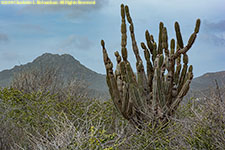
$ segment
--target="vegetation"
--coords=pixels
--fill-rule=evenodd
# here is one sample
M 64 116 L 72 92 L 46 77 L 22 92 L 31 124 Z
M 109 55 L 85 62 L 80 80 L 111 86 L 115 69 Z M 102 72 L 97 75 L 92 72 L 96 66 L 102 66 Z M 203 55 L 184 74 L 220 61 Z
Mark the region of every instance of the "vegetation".
M 225 104 L 215 97 L 209 100 L 204 101 L 204 104 L 197 104 L 194 99 L 177 110 L 176 117 L 171 119 L 166 126 L 163 124 L 157 126 L 154 124 L 149 123 L 147 127 L 141 130 L 133 126 L 125 119 L 117 113 L 111 100 L 103 102 L 97 100 L 80 98 L 64 97 L 64 99 L 58 99 L 57 94 L 53 95 L 40 92 L 25 93 L 18 90 L 5 88 L 0 90 L 0 129 L 0 150 L 6 150 L 15 149 L 21 150 L 25 149 L 40 150 L 44 149 L 48 150 L 83 149 L 97 149 L 101 150 L 118 149 L 193 149 L 225 149 Z
M 21 74 L 15 79 L 10 88 L 2 88 L 0 92 L 0 150 L 44 150 L 54 150 L 95 149 L 101 150 L 150 149 L 225 149 L 225 112 L 224 95 L 221 93 L 219 98 L 217 94 L 210 99 L 206 99 L 204 103 L 200 103 L 193 98 L 186 104 L 179 107 L 175 114 L 166 124 L 160 123 L 157 125 L 153 122 L 148 122 L 145 127 L 141 130 L 131 124 L 119 114 L 111 100 L 101 101 L 94 99 L 88 98 L 85 94 L 81 95 L 79 90 L 80 82 L 75 82 L 71 83 L 75 88 L 70 89 L 70 87 L 54 90 L 50 90 L 52 85 L 59 87 L 54 84 L 42 84 L 31 80 L 32 72 Z M 47 83 L 47 79 L 55 78 L 51 72 L 52 77 L 49 77 L 47 72 L 35 80 L 43 79 Z M 32 83 L 33 90 L 28 86 L 17 86 L 27 83 Z M 216 94 L 219 89 L 217 88 Z
M 144 51 L 147 69 L 147 77 L 144 69 L 143 62 L 140 56 L 137 44 L 135 38 L 133 22 L 130 15 L 128 7 L 121 4 L 121 18 L 122 16 L 121 32 L 122 36 L 121 41 L 121 51 L 123 62 L 117 50 L 115 54 L 117 61 L 116 71 L 113 74 L 113 65 L 109 57 L 105 48 L 105 44 L 102 39 L 101 43 L 103 50 L 103 54 L 107 75 L 107 82 L 112 99 L 118 111 L 131 123 L 142 128 L 145 122 L 154 121 L 166 123 L 171 115 L 172 116 L 185 95 L 187 94 L 193 76 L 192 72 L 193 68 L 191 64 L 188 68 L 188 57 L 187 52 L 192 46 L 197 36 L 200 26 L 200 19 L 197 19 L 195 28 L 193 33 L 190 37 L 187 45 L 184 46 L 178 22 L 175 23 L 175 28 L 177 41 L 176 52 L 175 49 L 175 40 L 171 39 L 170 52 L 168 46 L 167 28 L 160 21 L 159 30 L 158 46 L 155 42 L 153 36 L 149 34 L 147 29 L 145 33 L 147 47 L 142 41 L 141 46 Z M 128 56 L 126 45 L 127 45 L 126 22 L 125 17 L 130 25 L 130 34 L 132 42 L 132 46 L 137 62 L 136 61 L 137 77 L 134 73 L 129 61 L 127 59 L 127 54 Z M 183 54 L 183 67 L 181 64 L 181 57 Z M 152 57 L 150 59 L 150 53 Z
M 157 122 L 145 120 L 144 128 L 141 129 L 131 124 L 129 119 L 124 118 L 124 114 L 119 113 L 114 106 L 114 101 L 109 100 L 101 101 L 88 97 L 85 93 L 84 86 L 79 82 L 72 82 L 66 86 L 60 86 L 65 84 L 56 78 L 57 73 L 53 70 L 42 72 L 37 71 L 20 73 L 14 80 L 9 88 L 0 88 L 0 150 L 81 150 L 125 150 L 129 149 L 134 150 L 154 149 L 159 150 L 163 149 L 167 150 L 174 149 L 198 149 L 221 150 L 225 149 L 225 103 L 224 95 L 220 92 L 219 96 L 214 95 L 200 103 L 193 98 L 183 105 L 177 108 L 166 122 L 160 119 Z M 185 82 L 183 86 L 187 83 L 188 79 L 184 78 L 182 82 Z M 161 53 L 160 56 L 154 59 L 162 59 Z M 187 77 L 192 74 L 189 70 Z M 178 77 L 179 83 L 182 76 Z M 126 7 L 126 14 L 129 9 Z M 184 67 L 188 64 L 184 63 Z M 119 60 L 119 55 L 116 55 Z M 128 105 L 123 105 L 124 108 Z

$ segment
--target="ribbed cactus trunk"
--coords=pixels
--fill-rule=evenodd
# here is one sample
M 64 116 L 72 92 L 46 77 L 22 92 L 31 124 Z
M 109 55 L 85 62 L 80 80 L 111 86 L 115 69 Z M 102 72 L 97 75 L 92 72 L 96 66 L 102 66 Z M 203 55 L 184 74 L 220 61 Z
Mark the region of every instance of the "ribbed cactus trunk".
M 170 43 L 170 50 L 168 47 L 168 41 L 167 30 L 161 21 L 159 25 L 159 31 L 158 46 L 156 43 L 152 35 L 146 30 L 145 34 L 146 44 L 142 42 L 141 46 L 144 51 L 147 69 L 146 68 L 147 73 L 145 72 L 142 59 L 139 54 L 138 46 L 135 38 L 133 21 L 131 19 L 128 7 L 121 4 L 121 16 L 122 20 L 121 29 L 121 51 L 122 59 L 118 51 L 115 52 L 117 63 L 115 72 L 113 72 L 113 65 L 107 53 L 103 39 L 101 43 L 103 50 L 103 56 L 106 69 L 107 77 L 106 79 L 111 97 L 118 111 L 128 120 L 133 124 L 140 126 L 146 122 L 153 121 L 166 123 L 171 115 L 172 116 L 185 95 L 187 94 L 193 76 L 192 69 L 193 71 L 192 65 L 188 66 L 188 57 L 187 52 L 193 44 L 199 31 L 200 25 L 200 18 L 196 22 L 195 29 L 189 39 L 188 44 L 184 46 L 178 22 L 175 23 L 176 39 L 177 39 L 176 50 L 175 49 L 175 41 L 173 38 Z M 127 44 L 127 35 L 126 20 L 128 21 L 132 44 L 133 51 L 136 58 L 136 63 L 137 75 L 135 75 L 127 58 L 128 53 L 126 48 Z M 183 58 L 183 65 L 181 62 L 181 58 Z

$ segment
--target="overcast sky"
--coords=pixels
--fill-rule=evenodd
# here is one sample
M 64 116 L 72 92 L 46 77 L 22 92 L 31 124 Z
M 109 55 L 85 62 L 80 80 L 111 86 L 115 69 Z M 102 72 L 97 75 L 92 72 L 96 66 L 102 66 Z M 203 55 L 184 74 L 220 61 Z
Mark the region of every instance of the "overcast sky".
M 0 70 L 10 69 L 16 65 L 26 64 L 46 52 L 60 54 L 67 53 L 73 56 L 87 67 L 99 73 L 105 74 L 105 68 L 103 64 L 102 51 L 100 43 L 101 39 L 105 40 L 107 50 L 114 63 L 115 61 L 113 54 L 115 50 L 120 51 L 120 4 L 123 2 L 129 6 L 135 29 L 136 38 L 138 43 L 145 41 L 144 36 L 145 30 L 148 29 L 157 39 L 158 35 L 159 22 L 162 21 L 167 28 L 170 39 L 175 38 L 174 21 L 179 21 L 184 42 L 186 44 L 194 29 L 196 19 L 200 18 L 202 22 L 199 34 L 192 48 L 189 52 L 189 64 L 194 65 L 194 73 L 195 77 L 199 76 L 207 72 L 212 72 L 225 70 L 225 0 L 128 0 L 124 1 L 120 0 L 96 0 L 96 5 L 83 6 L 79 5 L 69 6 L 46 6 L 28 5 L 24 6 L 14 5 L 0 5 Z M 129 43 L 128 48 L 128 56 L 134 67 L 135 61 L 134 56 Z M 128 41 L 130 42 L 130 38 L 128 34 Z M 140 54 L 143 50 L 140 47 Z

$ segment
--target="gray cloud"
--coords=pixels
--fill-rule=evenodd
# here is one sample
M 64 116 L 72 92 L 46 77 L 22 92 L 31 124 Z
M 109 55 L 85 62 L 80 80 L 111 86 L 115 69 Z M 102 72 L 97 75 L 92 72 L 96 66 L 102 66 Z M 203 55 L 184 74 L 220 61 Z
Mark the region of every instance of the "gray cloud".
M 72 6 L 66 5 L 29 5 L 25 7 L 20 11 L 25 12 L 31 12 L 40 14 L 51 13 L 64 13 L 67 17 L 72 18 L 76 18 L 82 16 L 87 13 L 97 10 L 98 10 L 107 5 L 109 0 L 80 0 L 81 1 L 94 1 L 97 3 L 94 5 L 70 5 Z M 78 0 L 74 0 L 74 1 L 78 1 Z
M 204 33 L 206 34 L 202 34 L 201 37 L 203 41 L 208 43 L 208 42 L 213 44 L 217 46 L 224 46 L 225 44 L 225 37 L 219 36 L 218 34 L 210 33 Z
M 219 22 L 215 22 L 213 23 L 206 20 L 203 23 L 203 32 L 201 36 L 202 40 L 204 40 L 204 42 L 209 42 L 215 45 L 216 46 L 224 46 L 225 44 L 225 20 L 220 20 Z
M 61 49 L 66 50 L 76 49 L 77 50 L 87 50 L 91 49 L 92 45 L 93 45 L 92 41 L 89 40 L 88 37 L 75 35 L 70 35 L 68 38 L 63 41 L 62 42 L 58 47 Z
M 0 33 L 0 43 L 3 43 L 1 42 L 5 43 L 9 41 L 9 39 L 7 35 L 2 33 Z
M 215 31 L 218 32 L 225 32 L 225 20 L 221 20 L 221 21 L 215 23 L 207 21 L 206 19 L 204 22 L 204 26 L 206 30 L 210 32 L 214 31 L 215 33 Z

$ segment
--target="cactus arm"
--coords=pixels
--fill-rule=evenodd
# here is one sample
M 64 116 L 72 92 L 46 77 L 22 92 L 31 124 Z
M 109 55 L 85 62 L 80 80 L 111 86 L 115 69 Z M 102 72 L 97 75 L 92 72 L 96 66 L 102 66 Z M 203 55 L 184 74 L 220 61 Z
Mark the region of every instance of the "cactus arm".
M 147 67 L 147 71 L 148 83 L 148 90 L 147 88 L 148 92 L 151 92 L 152 86 L 152 81 L 154 73 L 153 67 L 151 62 L 150 59 L 150 55 L 149 51 L 143 42 L 142 41 L 141 46 L 144 50 L 144 54 L 146 62 Z
M 178 88 L 178 93 L 180 91 L 184 83 L 187 71 L 188 65 L 187 66 L 188 62 L 188 56 L 189 55 L 185 54 L 183 56 L 183 64 L 184 62 L 183 67 L 181 73 L 181 75 L 179 79 Z
M 145 35 L 146 40 L 148 48 L 150 49 L 151 54 L 153 54 L 153 50 L 154 48 L 153 44 L 154 40 L 152 35 L 151 37 L 148 31 L 149 30 L 146 30 Z
M 164 96 L 163 94 L 164 98 L 164 101 L 160 104 L 163 106 L 161 107 L 166 106 L 165 104 L 169 101 L 170 98 L 171 100 L 171 90 L 173 82 L 173 72 L 174 74 L 173 65 L 173 60 L 171 58 L 170 53 L 168 49 L 168 38 L 167 31 L 166 27 L 163 27 L 162 32 L 162 47 L 164 50 L 165 54 L 164 69 L 167 69 L 168 72 L 165 78 L 164 85 L 162 86 L 164 89 Z M 166 70 L 163 70 L 163 74 L 165 71 Z
M 158 65 L 159 57 L 156 57 L 154 63 L 154 74 L 153 79 L 152 94 L 153 92 L 152 101 L 152 111 L 154 112 L 156 110 L 157 106 L 158 94 L 158 89 L 157 91 L 158 87 L 157 81 L 158 79 L 157 72 L 159 69 L 158 70 Z
M 197 36 L 198 31 L 199 33 L 200 23 L 200 19 L 197 19 L 196 24 L 194 31 L 190 37 L 188 41 L 188 43 L 184 48 L 180 47 L 176 52 L 174 55 L 174 59 L 175 59 L 181 54 L 185 54 L 192 46 Z
M 134 31 L 134 27 L 131 16 L 130 15 L 128 6 L 125 6 L 125 13 L 128 21 L 130 25 L 129 30 L 130 28 L 130 32 L 132 43 L 133 52 L 134 52 L 137 62 L 141 61 L 141 57 L 140 57 L 138 48 L 135 37 Z
M 172 115 L 173 115 L 173 114 L 179 105 L 183 98 L 187 93 L 190 87 L 190 84 L 193 77 L 193 73 L 192 72 L 188 72 L 188 78 L 184 85 L 183 86 L 177 97 L 173 103 L 172 103 L 170 107 L 170 111 L 169 114 Z
M 175 40 L 173 38 L 170 43 L 170 50 L 171 48 L 170 52 L 170 56 L 172 56 L 174 54 L 175 48 Z
M 158 90 L 157 88 L 158 92 L 157 91 L 158 95 L 158 103 L 161 108 L 165 103 L 165 84 L 163 74 L 165 73 L 161 73 L 165 71 L 163 71 L 164 63 L 164 58 L 162 54 L 157 54 L 159 55 L 159 59 L 157 71 L 157 84 L 158 84 L 157 86 Z
M 122 106 L 122 102 L 120 96 L 120 95 L 117 84 L 113 71 L 113 65 L 109 57 L 108 56 L 107 52 L 105 48 L 105 44 L 103 40 L 101 42 L 103 53 L 103 57 L 106 69 L 106 75 L 107 73 L 106 79 L 107 77 L 107 82 L 112 99 L 118 111 L 122 113 L 121 114 L 125 117 L 123 113 L 121 111 Z
M 152 92 L 152 82 L 154 74 L 154 71 L 152 63 L 154 63 L 155 58 L 157 54 L 156 53 L 156 44 L 155 46 L 153 45 L 157 43 L 154 43 L 154 39 L 152 34 L 151 36 L 148 31 L 149 30 L 146 30 L 145 35 L 146 40 L 147 44 L 148 47 L 152 55 L 152 62 L 151 64 L 150 58 L 150 54 L 147 48 L 144 43 L 141 43 L 141 46 L 144 50 L 145 57 L 147 65 L 147 71 L 148 83 L 150 90 L 148 91 Z
M 165 55 L 168 57 L 169 56 L 168 43 L 168 38 L 167 31 L 166 27 L 163 27 L 162 32 L 162 49 L 166 50 L 165 51 Z
M 176 71 L 174 77 L 174 81 L 177 86 L 179 79 L 179 78 L 181 67 L 181 63 L 180 62 L 181 56 L 179 56 L 176 60 Z
M 173 57 L 175 46 L 175 41 L 176 40 L 172 39 L 170 45 L 170 49 L 169 56 L 167 56 L 166 65 L 167 71 L 168 69 L 168 74 L 166 78 L 167 84 L 168 89 L 167 89 L 166 93 L 167 91 L 167 102 L 168 102 L 170 98 L 171 100 L 172 91 L 174 80 L 174 75 L 175 63 L 175 59 L 174 61 Z
M 141 95 L 141 97 L 147 97 L 148 93 L 147 95 L 148 88 L 147 79 L 144 69 L 144 68 L 141 57 L 140 57 L 138 48 L 137 43 L 135 37 L 134 31 L 134 27 L 131 16 L 130 15 L 128 6 L 125 6 L 125 12 L 127 19 L 128 23 L 129 21 L 130 27 L 130 32 L 132 43 L 133 52 L 134 52 L 137 62 L 136 63 L 136 64 L 138 80 L 138 83 L 139 91 Z M 141 101 L 143 102 L 141 103 L 147 103 L 145 102 Z
M 153 65 L 154 63 L 155 59 L 157 55 L 157 46 L 156 42 L 153 43 L 153 48 L 152 59 Z
M 163 53 L 162 48 L 162 40 L 163 28 L 164 26 L 162 22 L 160 22 L 159 27 L 159 32 L 158 45 L 158 54 L 162 54 Z
M 122 20 L 121 27 L 121 50 L 122 56 L 124 61 L 127 61 L 127 47 L 126 49 L 127 41 L 126 29 L 125 14 L 124 6 L 122 3 L 121 8 L 121 16 Z
M 113 54 L 115 54 L 117 62 L 117 64 L 115 72 L 115 76 L 117 83 L 118 89 L 120 93 L 121 96 L 123 93 L 122 87 L 123 89 L 122 85 L 122 81 L 123 83 L 122 79 L 120 66 L 121 60 L 121 56 L 120 56 L 118 51 L 117 51 Z
M 182 36 L 180 31 L 180 27 L 178 22 L 175 22 L 175 28 L 177 41 L 180 48 L 183 48 L 184 47 L 183 42 Z
M 165 85 L 166 89 L 165 91 L 166 99 L 166 103 L 169 104 L 172 102 L 172 92 L 174 80 L 174 69 L 175 63 L 173 59 L 172 60 L 171 56 L 169 56 L 166 63 L 166 67 L 168 71 L 168 73 L 166 77 L 166 81 L 165 81 L 166 83 L 166 87 Z M 166 104 L 165 106 L 167 106 Z
M 126 72 L 124 72 L 125 69 L 124 62 L 121 62 L 121 56 L 120 56 L 118 51 L 117 51 L 113 54 L 115 54 L 117 61 L 117 66 L 115 72 L 116 79 L 118 88 L 120 95 L 121 101 L 122 99 L 122 105 L 121 110 L 122 114 L 126 117 L 124 118 L 129 118 L 126 112 L 127 112 L 127 109 L 129 98 L 128 88 L 126 80 Z

